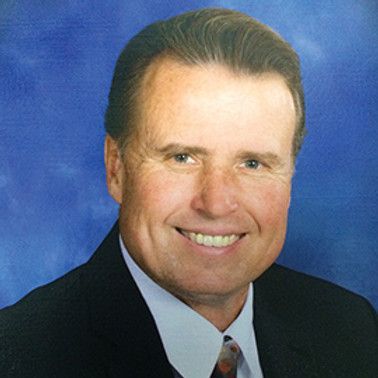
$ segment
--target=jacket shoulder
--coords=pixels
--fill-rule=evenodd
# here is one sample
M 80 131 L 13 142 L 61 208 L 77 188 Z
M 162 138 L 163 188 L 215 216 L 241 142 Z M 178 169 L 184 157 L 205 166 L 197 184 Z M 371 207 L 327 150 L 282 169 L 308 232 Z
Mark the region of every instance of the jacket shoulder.
M 84 265 L 71 271 L 59 278 L 47 284 L 41 286 L 34 289 L 14 304 L 4 308 L 0 312 L 0 318 L 1 330 L 5 329 L 11 331 L 14 327 L 17 331 L 16 325 L 18 320 L 25 322 L 35 320 L 37 325 L 39 323 L 43 324 L 45 315 L 50 314 L 52 310 L 56 310 L 60 307 L 64 308 L 68 299 L 71 304 L 75 297 L 80 297 L 79 291 L 81 270 L 84 269 Z M 57 315 L 64 316 L 60 311 Z
M 338 285 L 317 277 L 312 276 L 277 264 L 275 264 L 259 278 L 257 284 L 269 293 L 286 301 L 291 301 L 292 305 L 303 307 L 307 306 L 311 307 L 315 305 L 325 308 L 329 307 L 336 309 L 343 310 L 345 306 L 348 308 L 352 307 L 357 309 L 361 307 L 365 310 L 375 313 L 375 311 L 369 302 L 362 296 L 352 292 Z M 342 307 L 335 306 L 337 304 Z
M 329 376 L 331 371 L 335 372 L 335 376 L 355 376 L 359 370 L 361 377 L 374 377 L 377 370 L 378 337 L 377 314 L 371 304 L 363 297 L 322 279 L 310 276 L 275 264 L 262 275 L 255 283 L 255 305 L 260 324 L 265 324 L 260 308 L 264 309 L 263 314 L 274 314 L 274 318 L 282 325 L 281 329 L 291 330 L 292 334 L 301 335 L 303 340 L 311 347 L 314 358 L 320 370 L 324 371 L 324 376 Z
M 85 360 L 91 359 L 91 350 L 96 344 L 89 330 L 90 325 L 87 318 L 85 291 L 85 284 L 83 285 L 82 275 L 86 268 L 84 264 L 60 278 L 48 284 L 35 289 L 15 304 L 0 311 L 0 375 L 8 377 L 19 377 L 29 372 L 30 376 L 42 376 L 46 372 L 56 373 L 58 377 L 61 371 L 78 377 L 78 367 L 82 364 L 89 366 L 97 366 Z M 83 345 L 88 346 L 88 352 L 83 355 Z
M 291 320 L 295 320 L 299 322 L 303 319 L 317 321 L 324 320 L 324 322 L 330 322 L 329 318 L 341 320 L 348 322 L 360 320 L 355 326 L 362 322 L 361 327 L 366 327 L 369 323 L 377 333 L 377 313 L 371 304 L 363 297 L 337 285 L 320 278 L 301 273 L 274 263 L 256 282 L 256 290 L 265 298 L 269 298 L 275 311 L 283 307 Z

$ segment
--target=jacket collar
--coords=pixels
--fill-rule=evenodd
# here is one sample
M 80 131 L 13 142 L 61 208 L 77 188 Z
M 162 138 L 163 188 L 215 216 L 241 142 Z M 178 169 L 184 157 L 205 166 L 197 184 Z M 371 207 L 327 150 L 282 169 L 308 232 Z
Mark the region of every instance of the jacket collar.
M 172 376 L 172 371 L 166 355 L 153 318 L 136 285 L 132 278 L 122 257 L 118 241 L 118 224 L 116 224 L 87 264 L 87 270 L 82 279 L 87 280 L 88 290 L 87 303 L 90 317 L 89 322 L 94 332 L 107 346 L 108 359 L 112 361 L 109 367 L 110 377 L 123 377 L 127 376 L 140 377 L 156 376 L 161 377 L 167 377 Z

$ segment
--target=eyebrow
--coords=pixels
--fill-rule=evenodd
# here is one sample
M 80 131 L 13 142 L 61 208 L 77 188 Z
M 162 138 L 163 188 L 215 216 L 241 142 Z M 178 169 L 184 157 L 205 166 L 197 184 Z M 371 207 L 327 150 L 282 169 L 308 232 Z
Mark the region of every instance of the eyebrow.
M 208 150 L 202 147 L 181 144 L 179 143 L 171 143 L 163 147 L 155 150 L 162 155 L 170 155 L 182 153 L 186 153 L 196 155 L 205 156 L 209 156 L 210 154 Z M 280 166 L 285 165 L 281 158 L 277 155 L 271 152 L 260 152 L 244 150 L 237 151 L 237 158 L 241 160 L 256 160 L 265 162 L 271 165 Z
M 204 156 L 208 156 L 209 154 L 208 150 L 204 148 L 196 146 L 185 145 L 178 143 L 171 143 L 161 148 L 157 148 L 156 151 L 162 155 L 183 153 L 183 152 L 191 154 Z
M 245 151 L 240 151 L 237 155 L 237 157 L 241 160 L 256 160 L 264 162 L 269 164 L 270 165 L 278 166 L 282 166 L 285 164 L 284 163 L 281 158 L 277 155 L 273 153 L 269 152 L 265 152 Z

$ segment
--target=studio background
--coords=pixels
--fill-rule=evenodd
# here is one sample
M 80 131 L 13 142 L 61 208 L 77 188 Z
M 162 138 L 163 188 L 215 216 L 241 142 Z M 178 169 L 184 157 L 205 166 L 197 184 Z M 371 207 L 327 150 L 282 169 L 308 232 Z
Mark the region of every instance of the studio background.
M 330 280 L 365 296 L 378 308 L 378 231 L 377 121 L 378 117 L 377 87 L 378 8 L 375 1 L 271 1 L 171 1 L 133 0 L 41 1 L 1 0 L 0 5 L 0 308 L 13 303 L 32 289 L 56 278 L 88 259 L 117 218 L 117 206 L 107 194 L 103 162 L 104 116 L 114 65 L 119 53 L 128 39 L 143 27 L 153 21 L 172 16 L 183 11 L 209 6 L 222 6 L 243 11 L 271 26 L 292 44 L 301 57 L 306 98 L 308 135 L 298 160 L 294 179 L 287 240 L 279 262 L 292 268 Z

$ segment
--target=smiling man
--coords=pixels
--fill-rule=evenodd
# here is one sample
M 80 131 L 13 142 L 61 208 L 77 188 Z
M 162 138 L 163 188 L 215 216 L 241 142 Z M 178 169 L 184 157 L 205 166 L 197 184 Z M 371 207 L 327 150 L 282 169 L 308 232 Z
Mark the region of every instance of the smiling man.
M 150 25 L 131 40 L 117 61 L 106 118 L 105 160 L 109 193 L 120 205 L 119 221 L 88 263 L 53 283 L 37 290 L 0 314 L 1 344 L 1 376 L 12 377 L 85 377 L 240 377 L 376 377 L 377 328 L 375 311 L 364 299 L 326 282 L 300 274 L 274 264 L 284 244 L 294 163 L 304 135 L 304 105 L 298 58 L 290 46 L 269 28 L 241 13 L 219 9 L 206 9 Z
M 165 56 L 151 64 L 144 76 L 140 96 L 140 117 L 138 121 L 138 135 L 130 141 L 123 155 L 118 152 L 118 143 L 110 137 L 107 138 L 106 155 L 109 191 L 120 205 L 120 229 L 123 240 L 130 254 L 139 266 L 155 281 L 197 311 L 223 332 L 236 317 L 244 303 L 250 282 L 255 279 L 272 264 L 280 252 L 284 239 L 290 194 L 290 184 L 293 168 L 292 143 L 296 123 L 295 108 L 291 94 L 283 78 L 274 72 L 252 75 L 236 73 L 219 63 L 210 62 L 199 65 L 187 65 Z

